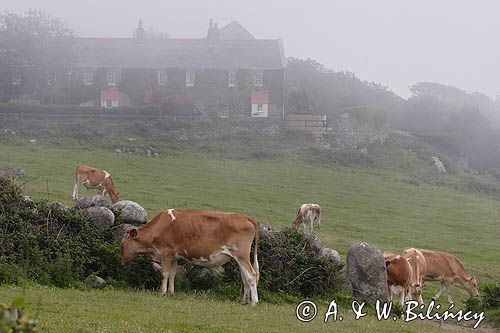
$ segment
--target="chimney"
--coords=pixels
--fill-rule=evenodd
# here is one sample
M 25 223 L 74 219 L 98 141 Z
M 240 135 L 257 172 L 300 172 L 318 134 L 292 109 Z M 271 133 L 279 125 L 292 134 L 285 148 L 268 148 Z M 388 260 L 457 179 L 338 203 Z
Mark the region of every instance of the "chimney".
M 212 17 L 209 21 L 209 26 L 207 34 L 207 40 L 212 43 L 219 39 L 219 31 L 218 24 L 213 22 L 215 21 L 213 19 Z
M 143 40 L 145 35 L 145 31 L 144 31 L 142 19 L 139 19 L 138 26 L 136 32 L 136 38 L 139 40 Z

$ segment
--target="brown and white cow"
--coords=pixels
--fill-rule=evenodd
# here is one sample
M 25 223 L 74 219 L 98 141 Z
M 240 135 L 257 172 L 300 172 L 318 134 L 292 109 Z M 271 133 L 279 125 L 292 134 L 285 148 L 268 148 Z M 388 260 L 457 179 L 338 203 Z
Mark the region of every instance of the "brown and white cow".
M 423 276 L 426 269 L 426 260 L 424 256 L 420 250 L 413 248 L 407 248 L 403 250 L 403 256 L 407 259 L 410 264 L 412 268 L 411 294 L 412 300 L 418 300 L 420 304 L 423 304 L 423 299 L 421 293 L 424 286 L 423 280 Z
M 317 204 L 311 203 L 306 204 L 302 204 L 298 211 L 295 219 L 292 224 L 292 228 L 296 230 L 302 225 L 304 226 L 304 232 L 307 234 L 313 234 L 313 226 L 319 229 L 320 227 L 321 211 L 321 207 Z
M 243 214 L 206 211 L 169 209 L 162 211 L 143 227 L 129 229 L 121 240 L 120 253 L 123 261 L 128 262 L 140 254 L 150 255 L 153 260 L 161 263 L 162 276 L 161 293 L 166 294 L 168 281 L 168 293 L 174 293 L 174 283 L 177 261 L 181 259 L 188 260 L 200 266 L 211 268 L 222 266 L 233 258 L 239 266 L 244 288 L 243 304 L 250 304 L 255 305 L 258 301 L 257 287 L 259 276 L 259 269 L 257 256 L 259 237 L 259 226 L 255 220 Z M 250 262 L 251 245 L 255 237 L 253 266 Z
M 119 193 L 116 189 L 111 176 L 108 172 L 98 168 L 81 165 L 78 165 L 75 172 L 76 176 L 76 182 L 74 186 L 73 194 L 72 196 L 73 200 L 77 200 L 79 196 L 79 190 L 82 184 L 89 189 L 95 188 L 102 190 L 102 195 L 109 194 L 113 203 L 117 202 L 119 199 Z
M 447 253 L 420 249 L 426 261 L 426 267 L 423 276 L 426 279 L 435 280 L 439 280 L 441 284 L 441 287 L 437 294 L 433 297 L 436 301 L 445 290 L 447 294 L 449 303 L 453 303 L 450 293 L 451 286 L 456 283 L 462 284 L 472 297 L 478 296 L 477 282 L 476 277 L 468 274 L 462 262 L 454 255 Z
M 385 263 L 386 267 L 387 277 L 387 281 L 389 293 L 389 297 L 392 302 L 393 295 L 398 295 L 399 293 L 400 298 L 399 303 L 402 307 L 404 305 L 405 299 L 408 299 L 412 277 L 412 269 L 408 261 L 404 256 L 398 255 L 394 255 L 391 253 L 384 252 Z

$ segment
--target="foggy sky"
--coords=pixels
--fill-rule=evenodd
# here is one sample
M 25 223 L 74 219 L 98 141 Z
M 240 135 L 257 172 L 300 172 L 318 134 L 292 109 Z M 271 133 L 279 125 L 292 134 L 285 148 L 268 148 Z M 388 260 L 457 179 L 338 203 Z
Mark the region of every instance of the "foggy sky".
M 0 11 L 22 13 L 31 8 L 38 9 L 63 19 L 82 37 L 130 37 L 137 24 L 138 19 L 142 17 L 146 30 L 152 27 L 173 37 L 200 37 L 206 34 L 209 17 L 213 17 L 222 26 L 236 19 L 257 38 L 283 38 L 286 55 L 302 58 L 313 58 L 335 70 L 349 70 L 362 79 L 382 83 L 403 97 L 409 97 L 409 86 L 418 81 L 431 81 L 455 86 L 468 91 L 480 91 L 494 98 L 500 94 L 500 45 L 499 41 L 500 23 L 500 2 L 493 0 L 421 0 L 417 1 L 401 0 L 312 0 L 306 1 L 284 0 L 100 0 L 1 0 Z

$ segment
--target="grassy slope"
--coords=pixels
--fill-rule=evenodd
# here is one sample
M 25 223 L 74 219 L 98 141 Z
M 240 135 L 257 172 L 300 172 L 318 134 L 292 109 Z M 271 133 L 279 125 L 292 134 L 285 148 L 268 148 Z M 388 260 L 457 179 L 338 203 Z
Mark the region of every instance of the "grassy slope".
M 322 226 L 319 235 L 324 245 L 330 246 L 345 254 L 350 244 L 362 239 L 375 244 L 381 248 L 396 251 L 408 245 L 451 252 L 459 256 L 472 273 L 477 274 L 482 280 L 500 276 L 500 263 L 494 254 L 499 250 L 498 240 L 500 212 L 496 198 L 427 185 L 415 186 L 401 182 L 405 175 L 395 172 L 376 172 L 366 170 L 319 166 L 305 163 L 299 158 L 290 157 L 277 160 L 230 160 L 173 150 L 164 158 L 155 159 L 113 154 L 106 150 L 77 148 L 65 146 L 0 145 L 0 167 L 21 165 L 31 177 L 40 177 L 26 185 L 26 193 L 36 198 L 47 198 L 47 184 L 50 199 L 69 203 L 74 179 L 74 167 L 78 163 L 100 166 L 112 173 L 122 198 L 137 201 L 145 206 L 151 216 L 156 212 L 166 207 L 212 209 L 243 212 L 277 227 L 289 225 L 301 202 L 317 202 L 323 207 Z M 455 300 L 464 299 L 466 295 L 461 288 L 454 288 Z M 437 286 L 431 283 L 424 297 L 436 291 Z M 94 193 L 82 189 L 82 193 Z M 282 306 L 292 311 L 291 306 Z
M 308 323 L 303 323 L 296 319 L 293 305 L 275 305 L 262 303 L 255 307 L 245 306 L 229 301 L 217 300 L 205 294 L 190 294 L 178 293 L 172 296 L 162 297 L 158 293 L 108 290 L 104 291 L 88 291 L 66 290 L 44 287 L 31 287 L 25 288 L 0 286 L 0 300 L 4 297 L 11 298 L 18 295 L 24 295 L 30 302 L 27 310 L 31 317 L 36 317 L 43 332 L 157 332 L 233 332 L 237 331 L 252 332 L 314 332 L 332 330 L 344 332 L 366 332 L 369 328 L 382 332 L 432 332 L 439 329 L 435 324 L 417 322 L 405 323 L 400 320 L 396 322 L 389 320 L 379 322 L 371 316 L 357 321 L 343 308 L 340 313 L 345 319 L 340 322 L 324 324 L 323 317 L 328 304 L 318 304 L 319 313 L 316 319 Z

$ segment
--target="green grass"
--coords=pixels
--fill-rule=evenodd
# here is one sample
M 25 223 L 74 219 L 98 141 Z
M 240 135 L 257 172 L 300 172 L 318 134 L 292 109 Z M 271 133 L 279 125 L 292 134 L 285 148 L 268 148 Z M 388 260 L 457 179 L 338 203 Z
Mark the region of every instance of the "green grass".
M 276 305 L 261 303 L 256 307 L 242 306 L 233 302 L 216 299 L 204 293 L 190 294 L 179 292 L 173 295 L 162 296 L 157 293 L 113 290 L 94 290 L 90 291 L 70 290 L 36 286 L 16 287 L 0 286 L 0 301 L 22 295 L 28 300 L 27 313 L 31 318 L 37 319 L 42 332 L 171 332 L 316 332 L 320 331 L 365 332 L 369 329 L 385 332 L 432 332 L 439 330 L 438 325 L 418 322 L 405 323 L 400 320 L 377 321 L 372 315 L 356 321 L 347 308 L 342 307 L 338 310 L 344 321 L 324 323 L 324 314 L 328 308 L 328 303 L 318 303 L 318 315 L 312 322 L 302 323 L 295 316 L 295 305 L 290 304 Z
M 405 247 L 412 246 L 450 252 L 460 257 L 471 274 L 477 274 L 480 282 L 500 277 L 500 262 L 497 255 L 499 249 L 500 219 L 499 201 L 495 196 L 481 195 L 423 183 L 417 186 L 402 182 L 409 177 L 402 171 L 345 168 L 304 162 L 303 157 L 286 154 L 274 159 L 225 159 L 210 152 L 205 153 L 170 147 L 159 159 L 114 154 L 109 150 L 79 146 L 57 145 L 12 145 L 0 144 L 0 167 L 22 166 L 33 180 L 25 185 L 25 192 L 35 198 L 70 203 L 76 164 L 86 164 L 104 168 L 111 173 L 122 198 L 140 202 L 148 211 L 150 216 L 164 208 L 188 208 L 243 212 L 275 227 L 289 226 L 300 204 L 306 202 L 318 202 L 322 207 L 322 226 L 318 233 L 323 245 L 335 248 L 344 256 L 351 243 L 362 240 L 375 244 L 383 250 L 398 251 Z M 293 305 L 274 306 L 263 304 L 251 311 L 233 303 L 219 303 L 230 314 L 219 322 L 214 313 L 194 316 L 185 329 L 216 329 L 212 325 L 219 325 L 230 331 L 238 328 L 242 321 L 237 318 L 258 318 L 257 322 L 268 321 L 273 330 L 280 330 L 284 318 L 292 318 Z M 111 292 L 103 298 L 98 291 L 79 297 L 79 292 L 32 288 L 28 291 L 34 295 L 54 294 L 54 298 L 38 296 L 46 302 L 61 302 L 78 313 L 103 306 L 116 325 L 120 325 L 126 331 L 129 327 L 111 302 L 135 303 L 123 292 Z M 193 309 L 205 303 L 219 304 L 209 300 L 197 301 L 197 295 L 181 295 L 167 300 L 151 294 L 138 292 L 130 296 L 143 302 L 142 307 L 150 301 L 154 304 L 165 304 L 164 311 L 153 316 L 139 307 L 136 312 L 147 313 L 147 317 L 167 321 L 175 304 L 182 304 Z M 453 294 L 455 301 L 463 301 L 468 295 L 461 287 L 454 287 Z M 430 282 L 423 299 L 437 292 L 438 285 Z M 83 314 L 71 320 L 77 325 L 87 322 Z M 369 322 L 352 322 L 354 331 L 357 324 L 366 329 Z M 57 317 L 47 310 L 42 320 Z M 399 331 L 397 324 L 387 324 L 390 330 Z M 4 287 L 3 292 L 13 294 L 17 290 Z M 96 326 L 98 331 L 113 331 L 103 326 Z M 96 193 L 82 188 L 81 195 Z M 171 330 L 183 330 L 179 324 Z M 260 330 L 255 325 L 248 330 Z M 248 319 L 245 325 L 252 325 Z M 447 176 L 448 181 L 454 177 Z

